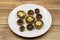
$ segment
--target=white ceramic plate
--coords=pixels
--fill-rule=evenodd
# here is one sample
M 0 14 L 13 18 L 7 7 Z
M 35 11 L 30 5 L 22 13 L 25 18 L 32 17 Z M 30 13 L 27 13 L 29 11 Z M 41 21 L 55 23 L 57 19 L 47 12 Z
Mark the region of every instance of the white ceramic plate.
M 21 5 L 15 8 L 10 14 L 8 18 L 8 22 L 9 26 L 13 32 L 20 36 L 24 37 L 31 38 L 43 35 L 45 33 L 46 33 L 51 26 L 52 22 L 52 18 L 48 10 L 43 7 L 39 5 L 33 4 L 24 4 L 22 5 Z M 40 14 L 41 14 L 43 18 L 42 19 L 44 23 L 43 27 L 39 30 L 35 29 L 31 31 L 28 31 L 27 28 L 24 32 L 20 32 L 19 29 L 19 28 L 21 26 L 17 25 L 17 20 L 20 18 L 17 17 L 17 13 L 19 10 L 23 10 L 26 11 L 26 14 L 28 10 L 32 9 L 34 12 L 34 9 L 38 8 L 40 9 Z M 23 25 L 26 26 L 26 24 Z

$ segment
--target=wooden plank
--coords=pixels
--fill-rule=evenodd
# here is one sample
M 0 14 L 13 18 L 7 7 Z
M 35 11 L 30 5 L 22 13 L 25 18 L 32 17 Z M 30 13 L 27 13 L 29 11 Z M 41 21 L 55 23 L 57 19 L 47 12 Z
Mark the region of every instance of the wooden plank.
M 8 17 L 8 16 L 12 10 L 13 9 L 0 9 L 0 17 Z
M 60 20 L 59 22 L 60 18 L 60 10 L 55 9 L 53 10 L 54 9 L 49 9 L 50 12 L 52 16 L 53 22 L 52 24 L 55 25 L 60 25 Z
M 35 1 L 37 0 L 0 0 L 0 2 L 10 2 L 8 1 L 12 2 L 16 2 L 17 1 L 17 2 L 22 1 Z
M 4 17 L 2 18 L 0 18 L 0 24 L 8 24 L 8 18 Z
M 10 29 L 8 25 L 8 16 L 11 11 L 16 7 L 22 4 L 31 3 L 41 5 L 45 7 L 47 9 L 48 9 L 52 16 L 53 20 L 52 26 L 48 32 L 44 35 L 40 37 L 35 39 L 30 39 L 33 40 L 60 40 L 60 35 L 59 37 L 60 33 L 60 0 L 0 0 L 0 40 L 31 40 L 29 39 L 24 39 L 14 34 Z
M 20 37 L 15 35 L 10 29 L 8 25 L 0 25 L 0 40 L 27 40 L 25 39 L 24 39 Z M 35 39 L 36 40 L 60 40 L 60 35 L 59 37 L 60 33 L 60 26 L 52 26 L 48 32 L 44 35 L 40 37 Z
M 16 35 L 14 35 L 14 32 L 13 34 L 8 25 L 0 25 L 0 40 L 20 40 L 21 39 L 22 40 L 22 38 L 21 38 Z
M 21 0 L 0 0 L 0 2 L 9 2 L 16 1 L 14 2 L 19 1 Z
M 0 24 L 8 24 L 8 17 L 10 13 L 12 10 L 10 9 L 0 9 Z M 51 25 L 60 25 L 60 9 L 48 9 L 52 16 L 53 20 L 53 24 Z
M 42 2 L 49 3 L 55 4 L 60 3 L 60 0 L 0 0 L 0 2 L 21 2 L 32 1 L 38 1 Z
M 60 2 L 57 2 L 57 4 L 49 2 L 43 2 L 37 1 L 39 2 L 33 1 L 27 1 L 25 2 L 0 2 L 0 9 L 13 9 L 18 6 L 22 4 L 31 3 L 38 4 L 43 6 L 48 9 L 48 8 L 50 9 L 54 8 L 52 9 L 60 9 L 60 4 L 59 6 Z

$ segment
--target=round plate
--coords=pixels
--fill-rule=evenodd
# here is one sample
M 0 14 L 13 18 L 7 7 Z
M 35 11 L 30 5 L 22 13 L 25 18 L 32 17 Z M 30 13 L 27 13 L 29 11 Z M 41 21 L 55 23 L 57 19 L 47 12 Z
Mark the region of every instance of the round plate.
M 24 4 L 22 5 L 21 5 L 15 8 L 10 14 L 8 18 L 8 22 L 9 26 L 13 32 L 20 36 L 30 38 L 32 38 L 43 35 L 45 33 L 46 33 L 51 26 L 52 22 L 52 18 L 48 10 L 43 7 L 39 5 L 33 4 Z M 27 14 L 28 10 L 32 9 L 33 11 L 37 8 L 40 9 L 40 14 L 41 14 L 43 18 L 42 19 L 44 23 L 43 27 L 39 30 L 35 29 L 31 31 L 28 31 L 27 29 L 23 32 L 20 31 L 19 28 L 21 26 L 17 25 L 17 21 L 19 18 L 17 16 L 17 12 L 20 10 L 24 10 Z M 26 26 L 26 24 L 23 25 Z

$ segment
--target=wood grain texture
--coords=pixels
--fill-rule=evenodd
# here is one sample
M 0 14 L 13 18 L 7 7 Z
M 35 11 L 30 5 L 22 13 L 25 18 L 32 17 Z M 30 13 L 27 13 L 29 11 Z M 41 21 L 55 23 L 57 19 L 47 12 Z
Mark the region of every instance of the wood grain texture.
M 32 3 L 44 6 L 47 10 L 48 9 L 52 16 L 53 20 L 52 26 L 48 32 L 44 35 L 40 37 L 35 39 L 30 39 L 33 40 L 60 40 L 60 35 L 59 37 L 60 33 L 60 0 L 0 0 L 0 40 L 31 40 L 29 39 L 25 39 L 18 36 L 11 31 L 8 25 L 8 17 L 11 11 L 16 7 L 20 5 L 28 3 Z
M 4 24 L 6 25 L 0 25 L 0 39 L 3 40 L 21 40 L 19 39 L 24 40 L 26 40 L 21 38 L 22 37 L 17 36 L 12 32 L 8 26 L 9 25 Z M 36 39 L 41 40 L 59 40 L 60 38 L 59 34 L 60 36 L 60 26 L 52 26 L 48 32 L 44 35 L 38 38 L 37 38 L 33 40 L 38 40 Z
M 48 2 L 44 2 L 38 1 L 39 2 L 33 1 L 27 1 L 25 2 L 0 2 L 0 9 L 9 9 L 13 9 L 19 5 L 28 3 L 32 3 L 41 5 L 48 9 L 60 9 L 60 4 L 59 6 L 60 2 L 57 3 L 59 4 L 54 4 L 57 2 L 50 2 L 52 3 Z M 9 7 L 8 8 L 8 6 L 9 6 Z M 2 7 L 3 7 L 4 8 L 2 8 Z

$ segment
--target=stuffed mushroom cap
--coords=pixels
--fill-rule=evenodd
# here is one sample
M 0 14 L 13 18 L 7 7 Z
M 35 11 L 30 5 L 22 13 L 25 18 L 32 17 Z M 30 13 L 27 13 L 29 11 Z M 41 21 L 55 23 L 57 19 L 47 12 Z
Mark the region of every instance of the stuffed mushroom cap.
M 18 17 L 22 19 L 24 19 L 26 15 L 25 11 L 18 11 L 17 14 Z
M 33 10 L 29 10 L 28 13 L 28 15 L 33 15 L 34 13 L 34 11 Z
M 24 22 L 22 19 L 18 19 L 17 22 L 17 24 L 21 26 L 22 24 L 23 26 Z
M 27 27 L 28 30 L 30 31 L 34 29 L 34 26 L 32 24 L 28 24 Z
M 41 13 L 40 12 L 40 11 L 37 7 L 35 10 L 36 15 L 37 14 Z
M 33 16 L 27 16 L 26 18 L 26 22 L 29 23 L 33 23 L 35 19 Z
M 36 20 L 34 24 L 36 29 L 40 29 L 43 25 L 43 21 L 41 20 Z
M 24 28 L 26 27 L 22 26 L 18 29 L 22 32 L 26 29 Z
M 36 14 L 36 18 L 38 19 L 42 19 L 42 15 L 40 14 Z

